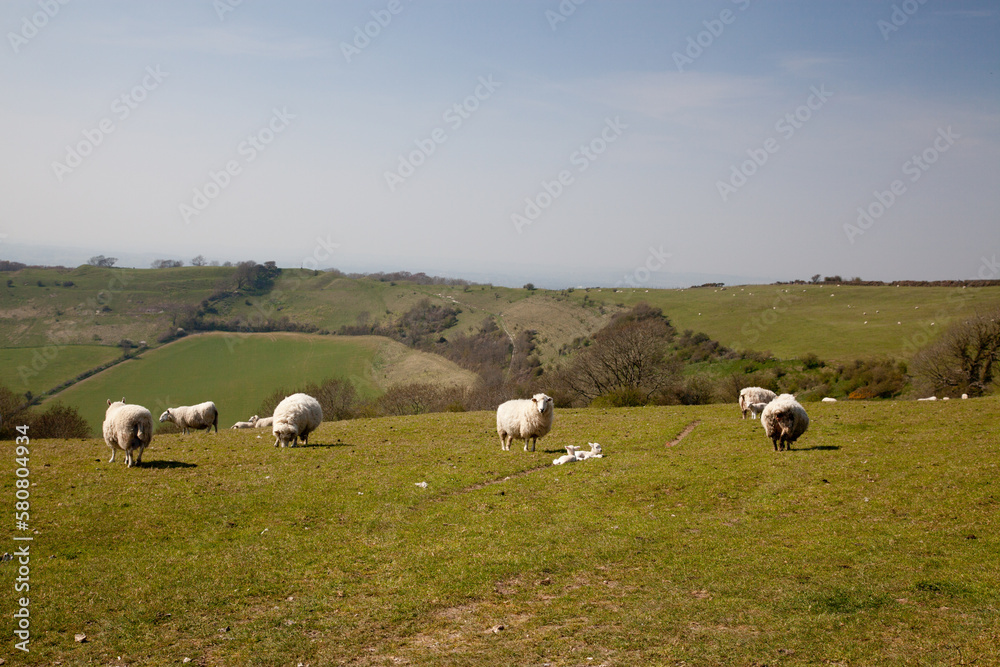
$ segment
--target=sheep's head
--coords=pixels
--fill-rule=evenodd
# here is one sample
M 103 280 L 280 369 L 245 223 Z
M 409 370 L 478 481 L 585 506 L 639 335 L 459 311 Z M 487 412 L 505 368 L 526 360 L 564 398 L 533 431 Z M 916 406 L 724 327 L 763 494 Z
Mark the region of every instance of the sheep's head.
M 546 412 L 551 410 L 553 405 L 553 398 L 541 393 L 533 396 L 532 400 L 539 413 L 545 414 Z
M 293 441 L 297 436 L 295 428 L 290 424 L 275 424 L 272 431 L 274 436 L 284 443 Z
M 595 453 L 602 453 L 602 448 L 600 444 L 598 443 L 594 442 L 592 443 L 588 443 L 591 448 L 591 451 Z
M 159 419 L 159 422 L 172 421 L 172 416 L 169 409 L 166 410 L 166 411 L 162 413 Z

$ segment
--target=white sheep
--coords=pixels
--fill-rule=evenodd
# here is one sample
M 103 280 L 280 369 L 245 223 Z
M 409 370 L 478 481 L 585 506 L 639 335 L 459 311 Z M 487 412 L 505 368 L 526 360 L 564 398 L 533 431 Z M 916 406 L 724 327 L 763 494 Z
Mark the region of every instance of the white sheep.
M 103 428 L 103 436 L 112 452 L 109 462 L 114 462 L 118 449 L 125 452 L 127 467 L 138 466 L 141 462 L 141 457 L 144 450 L 150 444 L 153 434 L 153 425 L 152 416 L 147 408 L 137 405 L 127 405 L 124 398 L 119 402 L 112 402 L 109 398 Z
M 553 465 L 559 465 L 571 462 L 574 462 L 578 460 L 577 455 L 577 448 L 572 445 L 567 445 L 566 448 L 567 454 L 559 457 L 553 460 Z
M 497 432 L 501 440 L 502 450 L 509 451 L 512 440 L 517 439 L 524 439 L 524 451 L 528 451 L 528 442 L 530 438 L 532 446 L 531 451 L 535 451 L 535 442 L 549 432 L 553 423 L 554 411 L 553 399 L 542 393 L 534 395 L 531 399 L 517 399 L 508 401 L 500 405 L 497 410 Z
M 276 438 L 274 447 L 296 446 L 300 437 L 304 444 L 308 445 L 308 435 L 321 424 L 323 417 L 322 408 L 316 399 L 304 393 L 298 393 L 287 397 L 281 401 L 275 409 L 273 416 L 272 431 Z
M 254 428 L 272 428 L 273 422 L 273 417 L 257 418 L 254 424 Z
M 791 448 L 791 443 L 795 442 L 808 428 L 809 420 L 807 413 L 792 394 L 782 394 L 767 404 L 760 416 L 760 420 L 768 437 L 772 439 L 775 452 Z
M 601 444 L 594 442 L 588 443 L 592 450 L 588 451 L 578 450 L 575 452 L 577 460 L 585 460 L 593 458 L 603 458 L 602 449 Z
M 745 419 L 753 404 L 762 403 L 766 404 L 775 399 L 777 393 L 760 387 L 747 387 L 740 390 L 739 398 L 739 406 L 741 410 L 743 419 Z
M 256 427 L 256 423 L 258 420 L 258 415 L 254 415 L 247 421 L 239 421 L 234 424 L 230 429 L 251 429 Z
M 751 414 L 751 419 L 757 419 L 763 411 L 767 404 L 768 403 L 760 402 L 758 403 L 752 403 L 749 407 Z
M 191 429 L 199 430 L 206 429 L 209 433 L 214 425 L 216 434 L 218 430 L 218 411 L 213 401 L 208 401 L 192 406 L 181 406 L 167 409 L 159 418 L 159 423 L 170 421 L 181 428 L 183 434 L 188 434 Z

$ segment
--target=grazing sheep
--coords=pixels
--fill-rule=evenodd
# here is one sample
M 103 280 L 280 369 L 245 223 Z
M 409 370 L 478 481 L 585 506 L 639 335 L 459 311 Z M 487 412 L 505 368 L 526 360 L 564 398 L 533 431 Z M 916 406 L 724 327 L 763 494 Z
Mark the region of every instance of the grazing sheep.
M 256 428 L 272 428 L 273 421 L 273 417 L 257 418 L 253 426 Z
M 748 413 L 752 404 L 761 403 L 767 404 L 775 399 L 777 395 L 772 391 L 759 387 L 748 387 L 741 389 L 739 396 L 739 404 L 742 414 L 744 420 Z
M 767 404 L 767 403 L 759 402 L 761 403 L 754 403 L 749 406 L 751 414 L 751 419 L 757 419 L 763 411 Z
M 799 438 L 808 428 L 809 418 L 802 405 L 798 403 L 792 394 L 782 394 L 766 405 L 761 415 L 760 420 L 768 437 L 772 439 L 775 451 L 790 450 L 791 444 Z
M 559 465 L 571 462 L 574 462 L 578 460 L 577 456 L 576 447 L 572 445 L 567 445 L 566 448 L 567 454 L 559 457 L 553 460 L 553 465 Z
M 171 421 L 181 428 L 183 434 L 189 433 L 190 429 L 200 430 L 205 428 L 209 433 L 214 425 L 216 434 L 218 430 L 218 410 L 213 402 L 209 401 L 192 406 L 184 406 L 169 408 L 160 416 L 159 422 Z
M 153 425 L 152 416 L 148 409 L 138 405 L 126 405 L 124 396 L 120 402 L 112 402 L 109 398 L 103 429 L 103 437 L 113 452 L 108 462 L 114 462 L 118 449 L 125 452 L 127 467 L 138 466 L 141 462 L 141 457 L 144 450 L 150 443 L 153 435 Z
M 554 415 L 553 399 L 542 393 L 534 395 L 531 399 L 517 399 L 508 401 L 500 405 L 497 410 L 497 432 L 501 440 L 502 450 L 509 451 L 512 439 L 524 439 L 524 451 L 528 451 L 528 440 L 532 441 L 531 451 L 535 451 L 535 444 L 538 438 L 542 437 L 550 431 Z
M 594 442 L 588 443 L 591 448 L 590 451 L 579 450 L 575 452 L 577 460 L 586 460 L 592 458 L 603 458 L 602 449 L 601 444 Z
M 316 399 L 304 393 L 298 393 L 287 397 L 281 401 L 275 409 L 273 416 L 272 431 L 276 438 L 274 447 L 296 446 L 298 439 L 302 438 L 303 444 L 308 444 L 308 435 L 320 425 L 323 419 L 322 408 Z
M 822 402 L 828 403 L 837 402 L 837 399 L 830 397 L 823 397 Z
M 247 421 L 239 421 L 234 424 L 230 429 L 251 429 L 256 427 L 256 423 L 258 420 L 258 416 L 254 415 Z

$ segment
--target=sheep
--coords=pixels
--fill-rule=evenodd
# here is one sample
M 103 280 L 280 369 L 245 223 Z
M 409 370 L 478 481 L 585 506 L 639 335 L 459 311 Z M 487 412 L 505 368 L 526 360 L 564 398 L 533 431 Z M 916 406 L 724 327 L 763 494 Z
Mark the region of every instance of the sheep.
M 218 410 L 213 402 L 209 401 L 192 406 L 184 406 L 169 408 L 160 416 L 159 422 L 171 421 L 181 428 L 183 434 L 188 434 L 191 429 L 199 430 L 204 428 L 209 433 L 214 425 L 216 434 L 218 430 Z
M 758 403 L 752 403 L 749 407 L 751 414 L 751 419 L 757 419 L 762 412 L 765 407 L 766 407 L 767 403 L 760 402 Z
M 531 440 L 531 451 L 535 451 L 535 446 L 537 439 L 547 434 L 551 430 L 554 414 L 553 399 L 542 393 L 534 395 L 531 399 L 517 399 L 508 401 L 500 405 L 497 410 L 497 432 L 500 438 L 503 451 L 509 451 L 512 439 L 524 439 L 524 451 L 528 451 L 528 441 Z
M 761 403 L 767 404 L 776 398 L 775 392 L 759 387 L 747 387 L 740 390 L 739 398 L 739 405 L 742 412 L 742 418 L 745 419 L 748 413 L 752 404 Z
M 760 416 L 760 420 L 768 437 L 772 439 L 775 451 L 791 450 L 791 444 L 799 438 L 808 429 L 809 419 L 802 405 L 798 403 L 792 394 L 782 394 L 767 404 Z
M 127 467 L 138 466 L 141 462 L 141 457 L 144 450 L 150 444 L 153 434 L 153 425 L 152 416 L 147 408 L 137 405 L 126 405 L 124 396 L 120 402 L 113 402 L 109 399 L 102 430 L 105 441 L 111 449 L 112 454 L 109 463 L 114 462 L 118 449 L 125 452 Z
M 566 448 L 567 454 L 559 457 L 553 460 L 553 465 L 559 465 L 571 462 L 574 462 L 578 460 L 577 455 L 577 448 L 572 445 L 567 445 Z
M 255 421 L 254 426 L 256 428 L 272 428 L 273 422 L 273 417 L 267 417 L 263 418 L 259 418 Z
M 234 424 L 230 429 L 251 429 L 256 427 L 256 423 L 258 420 L 258 415 L 254 415 L 247 421 L 239 421 Z
M 602 449 L 601 444 L 594 442 L 588 443 L 591 448 L 590 451 L 577 450 L 575 453 L 577 460 L 585 460 L 593 458 L 603 458 Z
M 322 408 L 316 399 L 304 393 L 298 393 L 287 397 L 281 401 L 275 409 L 273 416 L 272 433 L 276 438 L 274 447 L 296 446 L 298 439 L 302 438 L 303 444 L 308 445 L 308 435 L 321 424 L 323 417 Z

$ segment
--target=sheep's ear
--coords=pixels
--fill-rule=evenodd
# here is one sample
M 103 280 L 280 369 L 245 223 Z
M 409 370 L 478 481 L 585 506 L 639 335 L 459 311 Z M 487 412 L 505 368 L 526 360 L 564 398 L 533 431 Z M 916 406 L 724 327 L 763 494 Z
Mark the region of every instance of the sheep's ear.
M 123 404 L 126 403 L 125 397 L 123 396 L 121 400 L 121 401 Z
M 112 401 L 109 399 L 107 399 L 107 403 L 109 407 L 110 406 L 112 405 Z
M 531 401 L 534 403 L 537 403 L 537 399 L 533 397 L 532 397 Z

